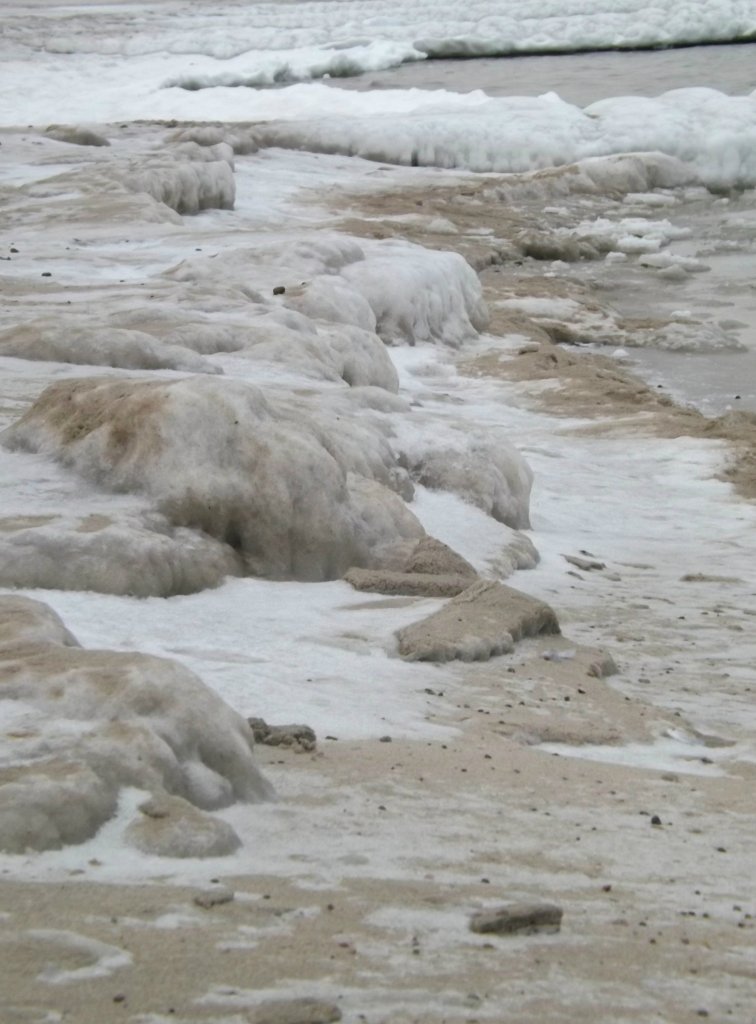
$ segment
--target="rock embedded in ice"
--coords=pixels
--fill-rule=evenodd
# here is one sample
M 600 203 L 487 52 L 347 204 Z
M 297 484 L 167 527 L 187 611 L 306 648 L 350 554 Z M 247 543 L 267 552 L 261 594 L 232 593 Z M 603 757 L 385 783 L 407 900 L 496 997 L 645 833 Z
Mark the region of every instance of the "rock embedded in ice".
M 315 749 L 317 740 L 315 731 L 309 726 L 302 724 L 270 725 L 263 719 L 258 717 L 251 717 L 247 719 L 253 733 L 256 742 L 264 745 L 273 746 L 295 747 L 300 750 L 311 751 Z
M 527 636 L 559 633 L 559 626 L 555 613 L 547 604 L 499 583 L 481 580 L 475 583 L 442 608 L 425 619 L 397 631 L 399 654 L 407 660 L 435 661 L 442 662 L 458 659 L 464 661 L 485 660 L 512 650 L 516 641 Z
M 406 557 L 397 557 L 396 562 L 389 567 L 378 569 L 351 568 L 343 578 L 357 590 L 393 595 L 436 597 L 454 597 L 467 589 L 478 576 L 476 570 L 461 556 L 446 545 L 434 538 L 426 536 L 411 548 Z
M 194 904 L 204 909 L 210 909 L 216 906 L 222 905 L 234 901 L 235 895 L 234 890 L 222 885 L 214 885 L 203 890 L 195 896 L 193 900 Z
M 433 537 L 427 536 L 422 539 L 415 545 L 401 569 L 407 573 L 446 574 L 454 574 L 474 580 L 478 574 L 472 565 L 459 554 L 447 545 Z
M 241 845 L 241 841 L 232 827 L 226 822 L 199 809 L 180 797 L 162 795 L 151 799 L 139 806 L 139 816 L 130 823 L 123 836 L 127 843 L 144 853 L 160 856 L 182 858 L 199 858 L 225 856 L 235 852 Z M 220 898 L 216 902 L 226 902 Z
M 248 724 L 188 670 L 174 662 L 137 653 L 83 650 L 48 606 L 24 597 L 0 597 L 0 696 L 15 726 L 3 736 L 0 760 L 0 850 L 12 853 L 55 848 L 89 839 L 115 811 L 120 790 L 127 786 L 151 791 L 159 800 L 170 794 L 202 809 L 215 809 L 238 801 L 258 801 L 273 795 L 252 757 L 253 739 Z M 231 840 L 222 825 L 196 829 L 196 836 L 224 833 L 226 846 Z M 194 849 L 202 847 L 198 837 Z

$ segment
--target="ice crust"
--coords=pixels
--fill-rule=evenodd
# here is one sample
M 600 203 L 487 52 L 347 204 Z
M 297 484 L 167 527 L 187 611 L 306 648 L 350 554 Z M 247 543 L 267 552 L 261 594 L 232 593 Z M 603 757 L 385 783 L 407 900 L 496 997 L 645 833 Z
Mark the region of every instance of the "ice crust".
M 272 791 L 254 764 L 250 726 L 195 676 L 177 663 L 143 654 L 83 650 L 50 607 L 26 597 L 0 597 L 0 694 L 5 720 L 14 726 L 5 732 L 0 760 L 0 850 L 13 853 L 54 848 L 88 839 L 115 812 L 121 788 L 129 786 L 179 797 L 202 809 L 221 808 L 235 801 L 256 801 L 270 796 Z

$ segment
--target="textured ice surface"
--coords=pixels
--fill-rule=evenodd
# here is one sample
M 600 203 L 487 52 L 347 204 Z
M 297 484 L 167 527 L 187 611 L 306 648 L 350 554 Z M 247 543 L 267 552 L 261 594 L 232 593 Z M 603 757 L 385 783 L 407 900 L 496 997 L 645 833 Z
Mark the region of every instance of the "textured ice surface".
M 82 649 L 48 606 L 24 597 L 0 597 L 0 700 L 5 724 L 0 757 L 0 849 L 13 853 L 47 849 L 88 840 L 115 811 L 120 789 L 129 786 L 182 797 L 201 808 L 212 809 L 229 805 L 236 800 L 255 801 L 271 794 L 252 759 L 252 733 L 247 723 L 188 670 L 174 662 L 137 654 Z

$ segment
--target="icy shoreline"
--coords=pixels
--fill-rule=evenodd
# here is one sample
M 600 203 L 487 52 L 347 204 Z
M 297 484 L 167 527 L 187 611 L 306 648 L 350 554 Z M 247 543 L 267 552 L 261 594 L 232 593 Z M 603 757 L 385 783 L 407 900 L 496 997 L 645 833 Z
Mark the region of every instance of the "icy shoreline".
M 627 1021 L 688 1020 L 691 1004 L 722 1015 L 751 1004 L 752 984 L 740 969 L 753 931 L 744 883 L 750 861 L 754 727 L 751 701 L 754 508 L 719 478 L 731 458 L 729 443 L 606 363 L 553 343 L 567 328 L 628 343 L 669 325 L 627 323 L 575 274 L 581 268 L 622 266 L 587 256 L 624 253 L 643 283 L 671 267 L 694 289 L 705 273 L 672 258 L 678 209 L 702 194 L 655 187 L 656 161 L 627 157 L 512 180 L 272 149 L 254 152 L 242 127 L 179 126 L 103 126 L 110 147 L 82 148 L 33 131 L 3 134 L 12 241 L 4 276 L 3 344 L 3 420 L 32 451 L 2 451 L 3 540 L 46 538 L 53 573 L 80 572 L 83 550 L 111 568 L 116 556 L 147 585 L 197 529 L 165 521 L 180 505 L 149 506 L 184 474 L 233 498 L 221 474 L 243 454 L 230 423 L 282 453 L 296 430 L 312 432 L 278 471 L 306 481 L 317 497 L 328 447 L 395 510 L 399 505 L 479 570 L 555 606 L 566 637 L 538 637 L 489 662 L 438 664 L 400 660 L 395 633 L 440 609 L 444 600 L 360 594 L 341 579 L 312 583 L 238 575 L 199 592 L 144 598 L 79 589 L 16 589 L 53 607 L 83 647 L 64 654 L 82 667 L 99 648 L 147 670 L 156 656 L 175 662 L 139 693 L 140 723 L 174 743 L 167 778 L 186 772 L 187 793 L 214 807 L 208 856 L 166 856 L 159 829 L 176 811 L 136 786 L 121 786 L 116 813 L 87 842 L 2 857 L 5 999 L 40 1019 L 64 1000 L 83 1024 L 109 1020 L 115 999 L 140 1020 L 254 1019 L 294 997 L 320 997 L 347 1021 L 465 1021 L 470 1013 L 495 1022 L 513 1010 L 559 1024 L 590 1013 L 597 986 L 624 1006 Z M 485 937 L 470 936 L 467 915 L 505 898 L 557 900 L 566 910 L 562 935 L 533 938 L 499 950 L 511 969 L 492 969 Z M 256 745 L 255 767 L 277 788 L 278 802 L 227 804 L 245 717 L 315 726 L 319 748 L 310 754 Z M 17 705 L 5 721 L 6 770 L 18 771 L 24 750 L 64 752 L 94 725 Z M 72 380 L 106 375 L 111 400 L 66 413 Z M 506 474 L 522 457 L 533 468 L 532 531 L 506 525 L 529 481 Z M 163 706 L 190 672 L 208 688 L 193 728 L 189 705 Z M 715 978 L 689 972 L 689 942 L 719 949 Z M 243 493 L 234 523 L 214 544 L 255 534 L 242 513 L 257 496 Z M 108 744 L 107 755 L 145 749 L 145 733 Z M 119 401 L 125 412 L 107 444 L 97 432 Z M 538 567 L 515 571 L 531 539 L 541 555 Z M 339 507 L 362 508 L 353 478 Z M 600 678 L 605 650 L 619 663 L 617 676 Z M 393 529 L 391 517 L 367 524 L 371 539 Z M 184 817 L 182 841 L 208 828 Z M 694 342 L 698 329 L 685 317 L 677 335 Z M 607 198 L 607 181 L 632 199 Z M 204 462 L 185 451 L 195 437 Z M 492 318 L 485 330 L 480 288 Z M 223 208 L 233 181 L 235 209 Z

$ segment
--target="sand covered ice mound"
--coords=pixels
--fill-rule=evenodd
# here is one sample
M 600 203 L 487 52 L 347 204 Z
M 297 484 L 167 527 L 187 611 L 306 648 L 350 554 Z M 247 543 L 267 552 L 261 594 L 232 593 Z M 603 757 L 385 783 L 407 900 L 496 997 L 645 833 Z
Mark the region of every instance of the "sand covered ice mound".
M 19 517 L 0 517 L 0 585 L 7 587 L 89 591 L 138 597 L 166 597 L 194 592 L 218 586 L 226 576 L 243 574 L 243 562 L 230 547 L 196 530 L 174 527 L 160 514 L 126 514 L 116 511 L 113 515 L 59 516 L 50 520 Z
M 82 365 L 93 365 L 129 369 L 172 369 L 186 372 L 215 374 L 221 371 L 188 347 L 159 341 L 151 335 L 141 331 L 74 321 L 61 322 L 53 319 L 42 318 L 0 331 L 0 354 L 34 361 L 54 361 Z
M 271 789 L 258 770 L 252 757 L 253 735 L 247 723 L 188 670 L 171 661 L 142 654 L 83 650 L 55 613 L 44 604 L 21 597 L 0 597 L 0 697 L 6 709 L 0 766 L 0 850 L 14 853 L 55 848 L 88 839 L 114 814 L 122 787 L 135 787 L 183 801 L 170 807 L 174 817 L 180 808 L 187 828 L 196 821 L 199 837 L 194 847 L 184 842 L 182 847 L 201 851 L 209 831 L 217 841 L 205 843 L 206 848 L 218 853 L 224 836 L 230 850 L 235 845 L 225 824 L 199 812 L 227 806 L 235 801 L 258 801 L 271 795 Z M 182 856 L 180 850 L 165 846 L 160 852 Z
M 61 382 L 48 388 L 21 419 L 2 434 L 5 447 L 50 455 L 91 481 L 110 490 L 147 494 L 174 526 L 194 528 L 227 545 L 243 559 L 246 570 L 255 575 L 316 581 L 340 577 L 349 566 L 381 564 L 386 548 L 423 535 L 423 528 L 391 487 L 400 488 L 407 478 L 392 462 L 391 448 L 374 431 L 322 409 L 309 412 L 306 403 L 268 399 L 259 388 L 245 382 L 199 377 L 175 381 L 88 379 Z

